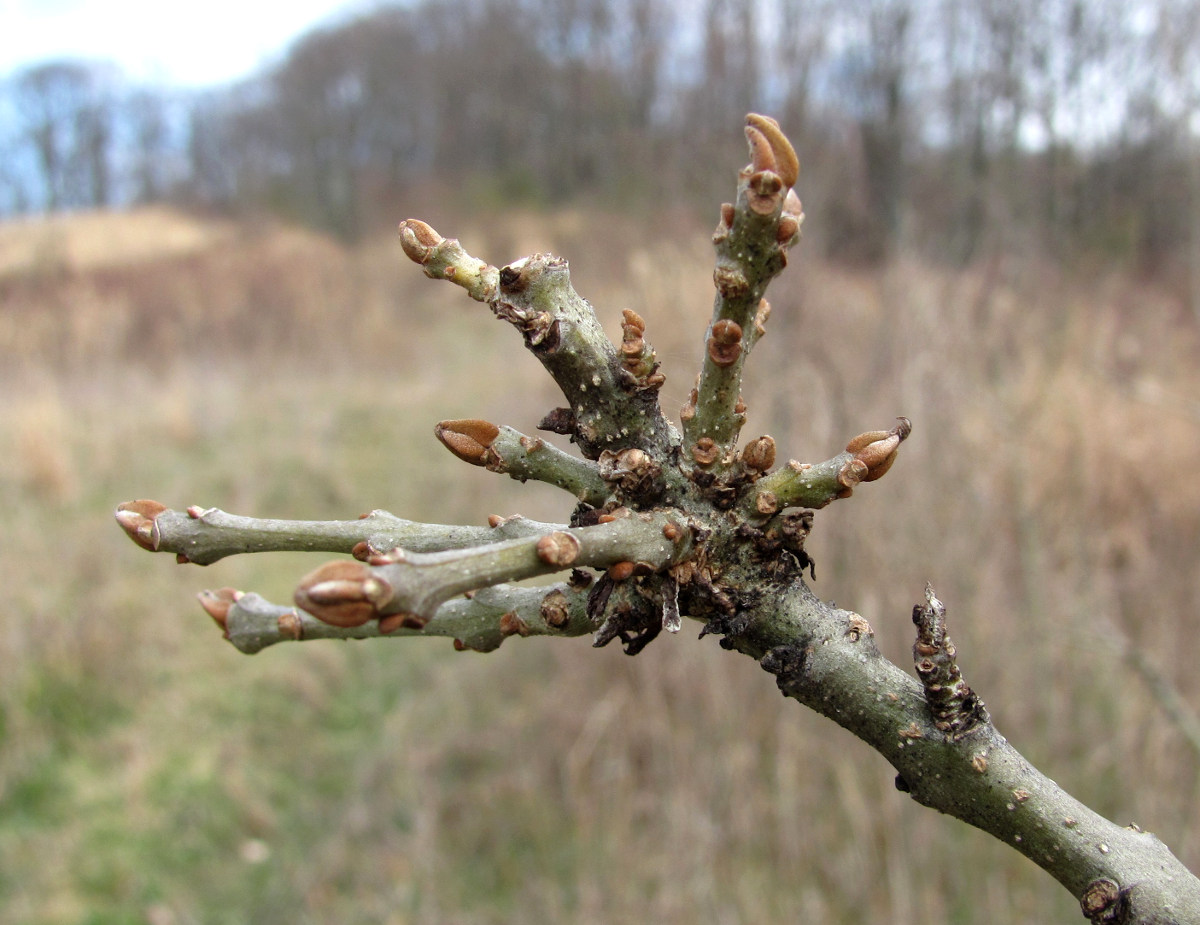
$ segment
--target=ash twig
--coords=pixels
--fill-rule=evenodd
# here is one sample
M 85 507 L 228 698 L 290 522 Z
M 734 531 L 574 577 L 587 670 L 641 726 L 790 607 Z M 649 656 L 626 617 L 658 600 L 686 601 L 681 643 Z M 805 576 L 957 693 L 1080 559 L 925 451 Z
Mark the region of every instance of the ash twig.
M 230 643 L 245 654 L 254 654 L 277 643 L 326 639 L 403 638 L 427 636 L 452 638 L 457 649 L 484 652 L 495 650 L 508 636 L 584 636 L 595 628 L 586 613 L 586 595 L 569 582 L 533 588 L 500 584 L 442 604 L 424 627 L 401 626 L 384 633 L 378 620 L 347 627 L 332 625 L 299 608 L 274 604 L 253 593 L 241 593 L 229 589 L 201 594 L 201 604 L 219 624 Z

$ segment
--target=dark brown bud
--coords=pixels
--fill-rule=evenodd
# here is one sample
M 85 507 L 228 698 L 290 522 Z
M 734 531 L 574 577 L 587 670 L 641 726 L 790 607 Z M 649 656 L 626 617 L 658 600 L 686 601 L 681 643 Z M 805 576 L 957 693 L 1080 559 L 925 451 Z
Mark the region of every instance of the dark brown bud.
M 121 503 L 114 513 L 114 517 L 125 532 L 139 546 L 150 551 L 158 551 L 161 540 L 157 519 L 160 514 L 167 510 L 166 506 L 156 501 L 144 499 Z
M 529 258 L 523 258 L 513 263 L 501 268 L 499 272 L 499 279 L 501 290 L 510 295 L 515 295 L 525 290 L 530 283 L 531 275 L 528 271 L 530 264 Z
M 538 429 L 566 436 L 570 436 L 575 433 L 577 423 L 575 413 L 569 408 L 556 408 L 546 415 L 538 425 Z
M 539 538 L 536 545 L 536 551 L 539 559 L 545 564 L 561 568 L 569 567 L 577 560 L 581 547 L 581 541 L 573 534 L 562 531 L 555 531 Z
M 295 604 L 323 622 L 336 626 L 347 627 L 359 626 L 378 616 L 380 608 L 391 600 L 393 593 L 391 586 L 364 564 L 354 561 L 335 561 L 321 566 L 303 578 L 294 595 Z
M 399 234 L 402 247 L 406 255 L 415 262 L 423 265 L 428 263 L 432 256 L 432 250 L 444 240 L 432 227 L 422 221 L 414 219 L 408 219 L 399 224 Z
M 1108 878 L 1099 878 L 1089 883 L 1080 899 L 1081 907 L 1086 918 L 1093 922 L 1110 921 L 1118 921 L 1114 914 L 1111 918 L 1103 917 L 1117 907 L 1121 900 L 1121 892 L 1118 884 Z
M 482 466 L 487 464 L 486 452 L 499 434 L 499 428 L 490 422 L 474 419 L 440 421 L 435 427 L 435 434 L 439 441 L 457 457 L 473 465 Z

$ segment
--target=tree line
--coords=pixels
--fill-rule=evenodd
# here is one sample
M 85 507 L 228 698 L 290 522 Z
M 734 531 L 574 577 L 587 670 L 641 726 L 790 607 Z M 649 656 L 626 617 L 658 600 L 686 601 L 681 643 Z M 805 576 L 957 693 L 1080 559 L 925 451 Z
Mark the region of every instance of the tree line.
M 1017 239 L 1038 252 L 1099 255 L 1154 272 L 1185 268 L 1200 249 L 1200 155 L 1195 114 L 1200 111 L 1200 2 L 1194 0 L 544 0 L 429 0 L 383 5 L 312 31 L 295 42 L 278 63 L 240 83 L 190 94 L 131 83 L 111 64 L 51 61 L 15 72 L 0 83 L 0 212 L 7 215 L 168 199 L 223 209 L 267 209 L 349 238 L 393 218 L 407 191 L 434 186 L 447 196 L 556 203 L 584 197 L 627 204 L 641 198 L 686 207 L 711 201 L 714 191 L 703 167 L 728 156 L 731 143 L 722 129 L 752 110 L 773 112 L 801 144 L 807 210 L 820 210 L 826 250 L 847 259 L 876 263 L 905 247 L 963 264 Z

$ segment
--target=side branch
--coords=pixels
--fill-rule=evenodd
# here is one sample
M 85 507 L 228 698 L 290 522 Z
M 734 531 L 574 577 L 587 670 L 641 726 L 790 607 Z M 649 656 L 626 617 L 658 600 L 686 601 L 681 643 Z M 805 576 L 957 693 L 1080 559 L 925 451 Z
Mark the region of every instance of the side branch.
M 401 242 L 406 254 L 432 277 L 449 280 L 463 286 L 472 298 L 488 303 L 497 317 L 510 323 L 522 334 L 527 348 L 539 359 L 569 401 L 572 418 L 571 434 L 586 457 L 596 460 L 603 450 L 636 446 L 665 452 L 673 441 L 672 430 L 658 406 L 657 389 L 662 380 L 640 377 L 625 366 L 630 356 L 622 356 L 607 338 L 590 304 L 572 288 L 566 259 L 538 253 L 497 269 L 469 256 L 456 239 L 444 239 L 425 223 L 410 218 L 400 224 Z
M 819 509 L 838 499 L 849 497 L 858 484 L 875 480 L 885 475 L 896 459 L 899 447 L 911 432 L 912 426 L 908 418 L 900 418 L 898 423 L 891 431 L 872 431 L 859 435 L 849 442 L 845 451 L 830 459 L 817 464 L 801 463 L 794 460 L 758 480 L 743 500 L 743 512 L 751 517 L 768 517 L 785 508 L 796 507 Z
M 173 510 L 156 501 L 140 500 L 120 504 L 114 513 L 118 523 L 136 544 L 149 551 L 175 553 L 178 562 L 209 565 L 229 555 L 278 551 L 308 551 L 352 554 L 363 559 L 399 546 L 415 552 L 429 552 L 487 544 L 520 537 L 543 535 L 557 527 L 520 517 L 499 519 L 490 527 L 431 524 L 409 521 L 378 509 L 351 521 L 305 521 L 255 518 L 227 513 L 217 508 L 190 507 L 184 512 Z
M 714 280 L 717 292 L 706 342 L 705 356 L 697 387 L 682 413 L 685 446 L 702 466 L 712 466 L 719 472 L 734 463 L 733 451 L 744 416 L 740 393 L 743 367 L 748 354 L 763 332 L 769 308 L 763 297 L 770 281 L 786 267 L 786 250 L 798 241 L 802 214 L 800 201 L 791 189 L 797 178 L 799 167 L 794 150 L 774 120 L 753 114 L 747 117 L 746 133 L 752 162 L 740 172 L 736 202 L 722 206 L 721 220 L 713 237 L 717 258 Z
M 339 626 L 358 626 L 377 619 L 383 632 L 403 627 L 419 629 L 429 622 L 442 604 L 458 595 L 485 587 L 581 567 L 603 568 L 628 563 L 629 571 L 658 572 L 675 564 L 691 552 L 691 533 L 670 513 L 633 514 L 623 510 L 624 516 L 607 515 L 606 521 L 594 526 L 553 530 L 540 536 L 422 555 L 398 548 L 368 560 L 368 564 L 344 561 L 330 562 L 304 577 L 295 595 L 296 605 L 324 621 Z
M 473 465 L 482 466 L 494 472 L 503 473 L 521 482 L 531 479 L 555 485 L 594 508 L 602 507 L 613 493 L 602 477 L 596 464 L 570 455 L 539 438 L 525 435 L 508 426 L 497 426 L 481 420 L 453 420 L 440 422 L 435 428 L 436 437 L 457 457 Z
M 595 628 L 587 613 L 587 581 L 536 587 L 498 585 L 444 603 L 422 629 L 402 626 L 385 633 L 376 621 L 348 627 L 334 626 L 299 608 L 276 605 L 253 593 L 243 593 L 228 589 L 200 594 L 201 605 L 223 629 L 226 638 L 241 652 L 252 655 L 276 643 L 322 639 L 360 639 L 386 637 L 432 636 L 453 638 L 457 649 L 484 652 L 495 650 L 508 636 L 583 636 Z

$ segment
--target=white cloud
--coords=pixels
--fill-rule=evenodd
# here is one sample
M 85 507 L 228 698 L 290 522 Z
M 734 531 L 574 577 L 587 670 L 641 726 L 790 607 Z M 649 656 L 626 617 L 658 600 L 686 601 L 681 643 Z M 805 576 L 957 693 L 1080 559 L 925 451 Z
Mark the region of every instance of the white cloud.
M 294 37 L 348 7 L 348 0 L 290 0 L 286 3 L 256 3 L 251 0 L 207 0 L 202 4 L 168 3 L 155 0 L 0 0 L 0 74 L 35 61 L 58 57 L 78 57 L 113 60 L 132 76 L 191 86 L 223 82 L 242 77 L 281 54 Z

